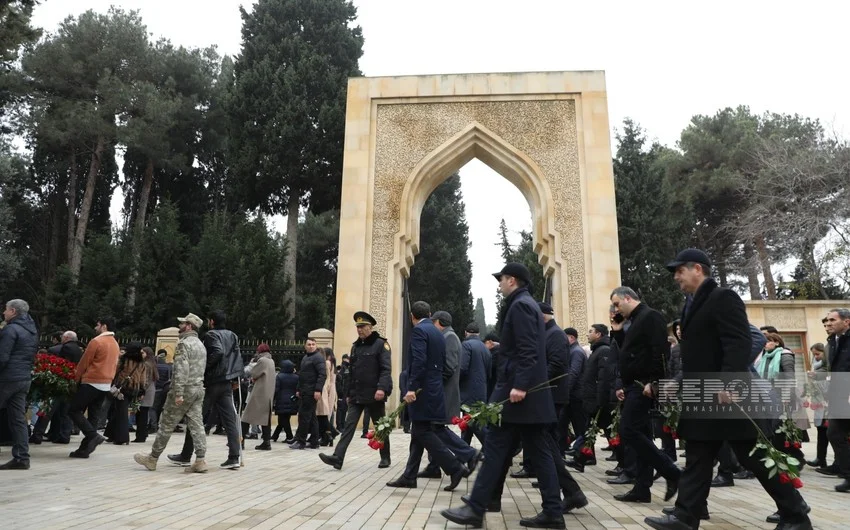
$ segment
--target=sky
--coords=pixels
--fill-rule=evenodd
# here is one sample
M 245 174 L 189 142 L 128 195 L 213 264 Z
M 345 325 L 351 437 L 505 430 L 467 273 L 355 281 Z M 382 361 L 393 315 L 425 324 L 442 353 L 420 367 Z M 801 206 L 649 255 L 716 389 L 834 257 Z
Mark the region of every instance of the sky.
M 755 112 L 795 113 L 818 119 L 845 137 L 850 136 L 850 70 L 846 67 L 847 23 L 850 18 L 850 2 L 830 1 L 797 2 L 748 0 L 703 2 L 662 1 L 486 0 L 355 0 L 365 41 L 360 67 L 365 76 L 413 75 L 451 73 L 594 70 L 606 71 L 611 135 L 628 116 L 645 128 L 650 139 L 673 146 L 693 114 L 712 114 L 726 106 L 748 105 Z M 138 10 L 154 38 L 164 37 L 179 45 L 198 47 L 216 45 L 220 54 L 238 55 L 241 44 L 239 5 L 253 3 L 227 0 L 46 0 L 35 9 L 34 23 L 51 32 L 66 16 L 90 9 L 104 13 L 110 5 Z M 531 227 L 530 210 L 515 207 L 526 203 L 517 189 L 483 164 L 474 160 L 460 171 L 472 246 L 473 296 L 484 298 L 488 321 L 495 320 L 495 285 L 489 273 L 499 269 L 500 253 L 495 246 L 499 220 L 504 217 L 516 241 L 518 232 Z M 119 212 L 122 200 L 116 196 L 113 210 Z

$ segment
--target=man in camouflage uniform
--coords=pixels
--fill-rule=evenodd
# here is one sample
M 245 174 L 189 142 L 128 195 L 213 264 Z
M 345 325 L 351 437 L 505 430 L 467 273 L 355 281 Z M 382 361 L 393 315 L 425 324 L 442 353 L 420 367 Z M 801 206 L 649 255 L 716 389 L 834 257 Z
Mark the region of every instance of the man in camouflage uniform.
M 172 385 L 166 400 L 159 425 L 159 429 L 150 454 L 137 453 L 134 457 L 135 461 L 153 472 L 156 468 L 157 460 L 164 450 L 177 423 L 185 416 L 187 420 L 188 430 L 193 439 L 196 459 L 187 472 L 203 473 L 207 471 L 205 460 L 206 440 L 202 417 L 202 406 L 204 398 L 203 378 L 206 366 L 206 349 L 198 337 L 198 331 L 203 323 L 200 317 L 191 313 L 183 318 L 178 318 L 180 332 L 174 355 Z

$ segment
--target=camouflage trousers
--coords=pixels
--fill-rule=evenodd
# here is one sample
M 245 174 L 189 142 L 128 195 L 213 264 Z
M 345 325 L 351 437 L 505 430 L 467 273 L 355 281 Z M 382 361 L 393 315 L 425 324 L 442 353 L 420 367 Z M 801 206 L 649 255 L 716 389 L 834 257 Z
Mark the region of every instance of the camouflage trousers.
M 185 415 L 187 421 L 188 432 L 187 436 L 191 435 L 194 442 L 194 449 L 197 459 L 205 459 L 206 445 L 206 439 L 202 416 L 202 407 L 205 391 L 203 386 L 183 394 L 184 401 L 181 405 L 176 404 L 172 393 L 166 396 L 165 403 L 159 422 L 159 429 L 152 447 L 151 455 L 156 458 L 160 456 L 166 447 L 175 427 Z

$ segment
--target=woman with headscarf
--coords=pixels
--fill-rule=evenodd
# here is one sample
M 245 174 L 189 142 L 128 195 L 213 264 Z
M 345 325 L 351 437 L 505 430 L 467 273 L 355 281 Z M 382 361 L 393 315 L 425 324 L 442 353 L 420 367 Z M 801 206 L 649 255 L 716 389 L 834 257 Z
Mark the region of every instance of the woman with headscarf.
M 119 359 L 117 371 L 110 390 L 113 400 L 110 417 L 104 433 L 107 441 L 116 445 L 122 445 L 129 444 L 129 408 L 145 391 L 148 386 L 148 374 L 142 352 L 142 345 L 137 342 L 132 342 L 125 347 L 125 354 Z
M 260 425 L 262 433 L 262 443 L 254 448 L 258 450 L 270 450 L 272 405 L 275 388 L 275 370 L 268 343 L 262 343 L 257 348 L 256 361 L 251 369 L 250 376 L 253 381 L 253 388 L 248 398 L 242 417 L 242 432 L 247 433 L 251 424 Z
M 141 351 L 143 356 L 146 373 L 146 380 L 149 382 L 141 399 L 139 409 L 136 415 L 136 435 L 133 443 L 145 443 L 149 432 L 150 420 L 150 411 L 153 406 L 156 395 L 156 383 L 158 379 L 158 370 L 152 348 L 148 347 L 144 347 Z
M 294 364 L 291 360 L 284 359 L 280 364 L 281 371 L 276 376 L 274 400 L 274 411 L 277 416 L 277 425 L 271 439 L 277 442 L 282 429 L 286 435 L 284 442 L 288 444 L 293 442 L 294 438 L 290 422 L 291 416 L 296 415 L 298 410 L 298 405 L 296 395 L 299 380 L 298 375 L 294 373 Z
M 320 436 L 319 445 L 333 447 L 333 439 L 334 437 L 330 417 L 335 409 L 337 401 L 336 386 L 336 361 L 332 348 L 323 348 L 327 376 L 325 380 L 321 397 L 317 404 L 316 412 Z

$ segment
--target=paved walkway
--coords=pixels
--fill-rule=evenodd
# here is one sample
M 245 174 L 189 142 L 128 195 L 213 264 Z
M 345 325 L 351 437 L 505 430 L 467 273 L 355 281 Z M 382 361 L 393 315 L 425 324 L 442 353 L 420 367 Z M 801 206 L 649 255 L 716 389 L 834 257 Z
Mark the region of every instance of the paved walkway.
M 325 529 L 461 529 L 442 518 L 438 511 L 461 503 L 460 496 L 470 490 L 473 482 L 465 482 L 453 493 L 441 491 L 446 481 L 420 480 L 418 490 L 385 488 L 385 483 L 400 474 L 406 459 L 408 437 L 399 431 L 393 435 L 393 465 L 387 469 L 377 469 L 378 455 L 359 439 L 353 440 L 343 471 L 337 471 L 321 463 L 315 450 L 295 451 L 278 442 L 269 453 L 252 450 L 257 441 L 249 440 L 245 467 L 238 471 L 219 470 L 216 466 L 226 458 L 225 436 L 209 436 L 210 473 L 191 476 L 161 460 L 157 472 L 149 472 L 133 462 L 132 453 L 150 448 L 150 443 L 127 446 L 101 445 L 89 460 L 70 459 L 67 455 L 74 446 L 43 445 L 31 447 L 32 468 L 29 472 L 4 471 L 0 477 L 0 529 L 39 528 L 133 529 L 186 528 Z M 613 465 L 603 461 L 576 477 L 590 500 L 590 506 L 565 517 L 568 529 L 645 528 L 643 517 L 658 514 L 663 506 L 663 482 L 654 487 L 652 504 L 630 505 L 612 500 L 612 494 L 624 491 L 626 487 L 607 485 L 603 472 Z M 763 519 L 774 510 L 769 498 L 755 481 L 738 481 L 736 487 L 715 489 L 708 500 L 712 519 L 701 526 L 706 529 L 774 528 Z M 848 528 L 847 507 L 850 496 L 831 491 L 837 480 L 805 470 L 803 493 L 811 507 L 814 526 L 820 529 Z M 508 479 L 501 513 L 486 515 L 486 529 L 518 529 L 520 517 L 535 515 L 541 499 L 528 480 Z M 174 453 L 180 448 L 183 435 L 175 434 L 169 446 Z M 10 448 L 3 447 L 0 461 L 10 458 Z M 809 456 L 814 455 L 814 443 L 803 447 Z

